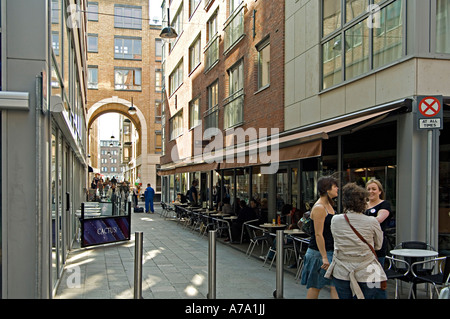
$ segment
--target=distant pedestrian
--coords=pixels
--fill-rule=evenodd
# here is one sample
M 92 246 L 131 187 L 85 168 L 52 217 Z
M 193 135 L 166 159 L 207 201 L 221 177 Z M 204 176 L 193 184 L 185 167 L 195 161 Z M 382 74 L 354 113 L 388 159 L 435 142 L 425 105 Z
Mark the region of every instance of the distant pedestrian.
M 153 188 L 152 188 L 150 184 L 147 184 L 147 187 L 144 192 L 145 202 L 145 212 L 148 213 L 149 213 L 149 207 L 152 214 L 153 212 L 154 214 L 154 208 L 153 203 L 155 192 Z
M 192 185 L 189 191 L 189 200 L 191 204 L 191 206 L 197 206 L 198 202 L 198 192 L 197 188 L 198 182 L 199 181 L 195 180 L 192 183 Z

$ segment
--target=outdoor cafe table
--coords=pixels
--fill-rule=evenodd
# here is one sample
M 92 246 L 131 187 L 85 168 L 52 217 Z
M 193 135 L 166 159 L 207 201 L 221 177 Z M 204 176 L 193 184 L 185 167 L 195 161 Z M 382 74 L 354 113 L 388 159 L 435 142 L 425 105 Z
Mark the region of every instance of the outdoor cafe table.
M 423 260 L 423 258 L 430 258 L 438 256 L 438 252 L 432 250 L 420 249 L 395 249 L 390 251 L 390 253 L 394 256 L 399 256 L 404 258 L 410 265 L 410 266 L 415 262 Z M 414 294 L 416 295 L 416 283 L 412 280 Z
M 269 229 L 273 229 L 274 231 L 279 230 L 285 229 L 287 226 L 287 224 L 275 224 L 269 223 L 265 223 L 258 226 Z
M 217 213 L 213 214 L 210 214 L 210 216 L 215 217 L 226 217 L 230 216 L 230 214 L 222 213 Z

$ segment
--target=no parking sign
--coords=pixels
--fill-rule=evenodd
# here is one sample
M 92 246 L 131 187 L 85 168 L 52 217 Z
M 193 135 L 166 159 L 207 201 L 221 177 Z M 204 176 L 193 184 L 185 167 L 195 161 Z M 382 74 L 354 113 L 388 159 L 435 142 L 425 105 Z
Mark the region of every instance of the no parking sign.
M 418 110 L 417 114 L 418 118 L 418 129 L 422 130 L 426 130 L 443 129 L 443 110 L 442 112 L 443 104 L 443 100 L 442 96 L 417 96 L 417 104 Z

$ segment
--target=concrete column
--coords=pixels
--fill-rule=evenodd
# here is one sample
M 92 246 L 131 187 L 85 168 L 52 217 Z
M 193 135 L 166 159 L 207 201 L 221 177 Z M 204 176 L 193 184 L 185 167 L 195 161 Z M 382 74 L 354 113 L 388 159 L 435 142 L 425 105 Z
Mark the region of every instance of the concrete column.
M 398 123 L 397 142 L 397 209 L 396 213 L 397 243 L 412 240 L 427 241 L 427 228 L 431 233 L 431 245 L 437 248 L 438 227 L 438 184 L 439 158 L 439 141 L 438 132 L 433 132 L 432 150 L 433 153 L 431 166 L 432 176 L 432 183 L 431 192 L 432 196 L 431 207 L 431 223 L 427 225 L 426 197 L 427 193 L 427 170 L 428 166 L 427 159 L 428 139 L 427 131 L 421 131 L 417 130 L 417 125 L 414 113 L 408 113 L 399 117 Z

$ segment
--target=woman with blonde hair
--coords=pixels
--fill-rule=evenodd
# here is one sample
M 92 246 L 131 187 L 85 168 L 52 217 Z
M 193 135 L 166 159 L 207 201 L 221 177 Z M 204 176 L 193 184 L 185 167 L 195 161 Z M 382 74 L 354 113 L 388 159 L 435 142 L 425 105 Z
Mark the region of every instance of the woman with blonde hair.
M 385 200 L 385 193 L 382 185 L 380 181 L 374 178 L 369 180 L 366 184 L 366 188 L 369 193 L 369 199 L 367 203 L 367 208 L 365 212 L 366 215 L 375 217 L 380 224 L 381 228 L 383 232 L 383 242 L 382 246 L 380 250 L 376 251 L 380 264 L 384 266 L 385 259 L 387 252 L 387 239 L 385 235 L 385 231 L 389 225 L 391 214 L 391 207 L 388 201 Z M 386 291 L 379 291 L 377 295 L 377 299 L 387 299 Z

